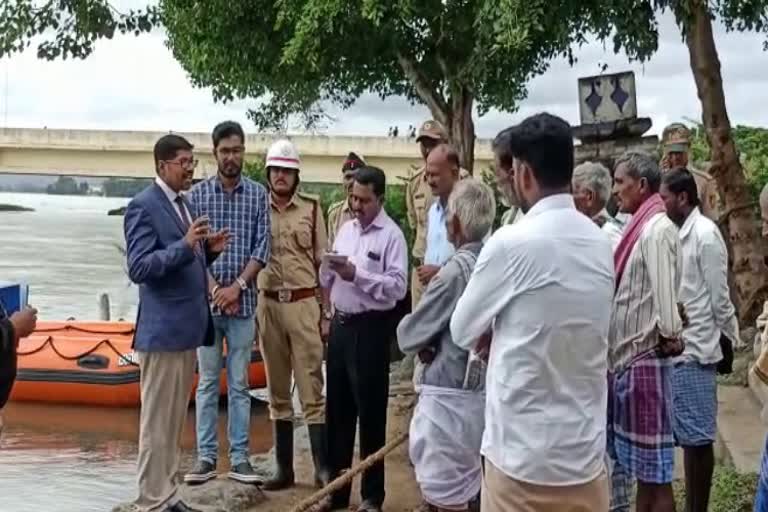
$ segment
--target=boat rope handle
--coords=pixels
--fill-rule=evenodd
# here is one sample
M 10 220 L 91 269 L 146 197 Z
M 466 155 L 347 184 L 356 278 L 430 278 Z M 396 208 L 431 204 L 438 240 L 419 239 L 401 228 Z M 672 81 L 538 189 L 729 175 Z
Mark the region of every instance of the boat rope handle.
M 76 361 L 83 357 L 90 355 L 100 348 L 103 344 L 108 347 L 123 361 L 129 365 L 134 366 L 139 366 L 138 364 L 130 360 L 130 358 L 120 352 L 109 339 L 104 339 L 90 349 L 76 356 L 67 356 L 61 353 L 56 347 L 52 336 L 48 336 L 44 342 L 34 349 L 25 352 L 17 351 L 17 356 L 23 356 L 32 355 L 41 351 L 48 345 L 50 345 L 53 351 L 61 358 L 68 361 Z
M 63 329 L 76 331 L 85 333 L 96 334 L 128 335 L 133 334 L 135 330 L 134 326 L 125 330 L 115 331 L 103 330 L 89 329 L 69 324 L 64 324 Z M 62 327 L 52 327 L 50 328 L 37 328 L 34 333 L 54 332 L 62 330 Z

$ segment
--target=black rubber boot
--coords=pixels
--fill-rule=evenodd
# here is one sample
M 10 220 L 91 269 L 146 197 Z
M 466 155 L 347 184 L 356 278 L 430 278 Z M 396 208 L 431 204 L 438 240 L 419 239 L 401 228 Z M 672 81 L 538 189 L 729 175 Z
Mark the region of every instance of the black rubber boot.
M 295 478 L 293 468 L 293 425 L 292 421 L 278 420 L 273 423 L 273 437 L 275 445 L 275 450 L 276 472 L 271 478 L 264 482 L 262 488 L 266 490 L 281 490 L 293 486 L 295 482 Z
M 315 470 L 315 487 L 320 488 L 326 487 L 330 480 L 330 472 L 327 460 L 327 444 L 325 424 L 309 424 L 308 428 L 312 454 Z

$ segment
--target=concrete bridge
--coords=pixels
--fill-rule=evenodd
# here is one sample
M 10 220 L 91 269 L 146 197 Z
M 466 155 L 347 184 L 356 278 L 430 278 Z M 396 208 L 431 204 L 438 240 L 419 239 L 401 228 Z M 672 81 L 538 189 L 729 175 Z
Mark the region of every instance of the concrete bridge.
M 1 128 L 0 133 L 0 173 L 13 174 L 42 174 L 99 177 L 149 178 L 155 175 L 152 152 L 155 141 L 165 133 L 157 132 L 8 128 Z M 417 144 L 410 138 L 300 135 L 289 137 L 296 143 L 302 158 L 302 178 L 304 182 L 338 183 L 341 177 L 341 164 L 349 151 L 356 151 L 363 155 L 369 163 L 384 169 L 393 184 L 400 177 L 407 177 L 411 169 L 420 165 L 420 156 Z M 210 176 L 216 172 L 210 133 L 178 133 L 194 143 L 196 155 L 200 162 L 197 172 L 198 177 Z M 577 146 L 576 154 L 577 162 L 589 159 L 611 160 L 626 149 L 630 143 L 617 141 Z M 278 136 L 270 134 L 251 134 L 246 137 L 247 159 L 263 158 L 269 146 Z M 492 156 L 489 139 L 477 139 L 475 172 L 490 167 Z M 639 143 L 644 149 L 654 150 L 658 143 L 657 137 L 642 138 Z M 638 140 L 630 144 L 637 148 Z

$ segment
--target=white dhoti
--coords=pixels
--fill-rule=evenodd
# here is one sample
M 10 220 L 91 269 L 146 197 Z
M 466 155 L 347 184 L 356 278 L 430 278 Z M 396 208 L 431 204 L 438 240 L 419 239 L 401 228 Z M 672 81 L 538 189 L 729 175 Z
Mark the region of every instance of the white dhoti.
M 480 450 L 484 428 L 485 394 L 481 392 L 422 385 L 418 402 L 414 411 L 410 426 L 409 441 L 409 452 L 424 499 L 433 506 L 444 508 L 463 506 L 476 497 L 481 490 L 482 474 Z

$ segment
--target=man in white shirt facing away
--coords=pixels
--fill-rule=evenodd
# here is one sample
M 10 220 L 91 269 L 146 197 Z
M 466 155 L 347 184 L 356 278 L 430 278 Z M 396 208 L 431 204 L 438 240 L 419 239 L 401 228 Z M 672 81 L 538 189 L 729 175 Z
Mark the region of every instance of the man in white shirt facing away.
M 482 444 L 485 466 L 481 503 L 483 512 L 529 511 L 534 512 L 605 512 L 608 508 L 608 484 L 605 467 L 607 392 L 607 339 L 614 284 L 613 258 L 609 240 L 592 221 L 577 211 L 570 191 L 574 160 L 573 142 L 570 125 L 561 119 L 542 112 L 499 134 L 493 144 L 497 167 L 513 166 L 514 186 L 525 216 L 516 224 L 504 226 L 495 232 L 482 250 L 466 290 L 458 302 L 450 323 L 452 338 L 460 347 L 478 349 L 478 339 L 493 329 L 486 381 L 486 426 Z
M 614 191 L 620 211 L 633 215 L 615 252 L 616 283 L 609 337 L 609 421 L 608 426 L 609 452 L 621 473 L 626 472 L 638 481 L 636 507 L 637 512 L 670 512 L 674 510 L 674 499 L 671 486 L 674 461 L 674 439 L 672 429 L 672 357 L 682 354 L 682 320 L 679 313 L 678 294 L 682 263 L 678 229 L 667 217 L 663 201 L 658 193 L 661 182 L 661 173 L 655 158 L 646 153 L 634 151 L 626 153 L 617 160 L 614 176 Z M 615 476 L 613 494 L 617 496 Z
M 609 238 L 613 249 L 617 248 L 627 222 L 616 217 L 611 216 L 607 210 L 606 206 L 610 198 L 612 186 L 612 178 L 608 169 L 600 163 L 588 161 L 577 166 L 574 170 L 572 182 L 574 201 L 577 209 L 595 222 Z
M 701 213 L 696 182 L 692 174 L 687 169 L 675 169 L 664 174 L 660 191 L 668 216 L 680 229 L 683 266 L 679 299 L 683 303 L 689 324 L 683 329 L 684 354 L 675 360 L 672 376 L 673 386 L 673 430 L 677 444 L 683 446 L 686 488 L 686 512 L 707 512 L 714 462 L 713 444 L 716 436 L 717 400 L 716 366 L 723 357 L 720 342 L 723 335 L 734 345 L 740 346 L 739 327 L 734 306 L 731 301 L 728 284 L 728 259 L 727 248 L 717 225 Z

